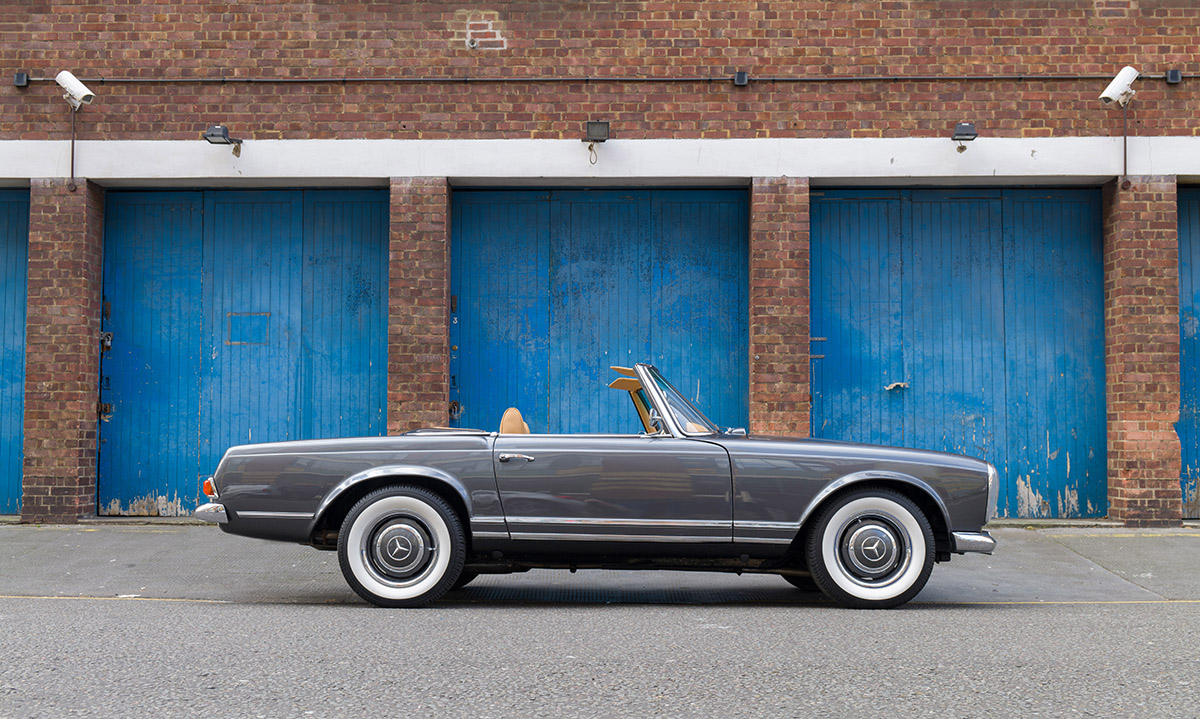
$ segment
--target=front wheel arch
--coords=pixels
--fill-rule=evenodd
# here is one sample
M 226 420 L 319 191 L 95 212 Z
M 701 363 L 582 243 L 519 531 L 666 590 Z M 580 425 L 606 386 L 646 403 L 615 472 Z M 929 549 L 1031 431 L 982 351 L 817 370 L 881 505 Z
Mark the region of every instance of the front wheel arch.
M 797 534 L 788 550 L 788 555 L 803 563 L 807 539 L 816 518 L 823 508 L 847 494 L 867 487 L 893 490 L 903 495 L 915 503 L 929 521 L 934 535 L 936 556 L 945 559 L 953 551 L 949 527 L 943 505 L 923 488 L 909 482 L 885 478 L 865 478 L 845 485 L 821 500 L 818 504 L 810 508 Z

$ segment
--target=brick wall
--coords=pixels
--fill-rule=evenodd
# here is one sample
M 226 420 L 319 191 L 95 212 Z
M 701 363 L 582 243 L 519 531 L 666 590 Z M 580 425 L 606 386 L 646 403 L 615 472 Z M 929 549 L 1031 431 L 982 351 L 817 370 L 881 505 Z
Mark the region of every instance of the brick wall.
M 1101 109 L 1096 98 L 1110 76 L 1128 62 L 1143 71 L 1131 117 L 1132 134 L 1195 134 L 1200 85 L 1194 78 L 1169 87 L 1160 78 L 1168 68 L 1200 73 L 1200 16 L 1191 0 L 1009 0 L 1001 5 L 957 0 L 896 0 L 885 3 L 822 0 L 689 2 L 672 0 L 570 3 L 497 0 L 480 6 L 433 2 L 296 2 L 204 3 L 193 0 L 31 0 L 0 0 L 0 66 L 48 78 L 65 68 L 82 77 L 152 80 L 141 84 L 96 83 L 97 98 L 79 128 L 81 139 L 196 139 L 207 124 L 225 122 L 238 138 L 304 138 L 579 137 L 586 118 L 609 118 L 614 138 L 673 137 L 947 137 L 957 120 L 974 120 L 983 136 L 1111 135 L 1120 132 L 1120 111 Z M 67 136 L 69 116 L 53 81 L 21 89 L 0 82 L 0 139 L 59 139 Z M 493 78 L 504 83 L 378 83 L 159 84 L 152 79 L 242 78 Z M 584 82 L 599 77 L 718 78 L 720 82 Z M 846 82 L 774 82 L 770 78 L 869 78 Z M 737 88 L 728 79 L 739 69 L 750 72 L 750 86 Z M 521 78 L 568 77 L 568 83 L 529 83 Z M 868 79 L 875 76 L 940 77 L 896 82 Z M 1024 76 L 1024 80 L 963 79 L 995 75 Z M 1082 74 L 1088 79 L 1048 79 Z
M 1175 177 L 1136 176 L 1128 178 L 1128 189 L 1117 180 L 1104 187 L 1105 358 L 1107 386 L 1109 495 L 1109 516 L 1132 526 L 1177 526 L 1181 517 L 1180 442 L 1173 426 L 1179 417 L 1180 380 L 1177 217 Z
M 448 424 L 448 398 L 449 206 L 449 189 L 445 178 L 392 178 L 391 183 L 391 215 L 389 253 L 388 370 L 388 432 L 394 434 L 418 427 L 441 426 Z
M 95 512 L 99 341 L 98 337 L 101 313 L 101 276 L 103 192 L 98 186 L 85 182 L 72 193 L 66 180 L 34 180 L 31 185 L 28 263 L 28 303 L 24 427 L 23 499 L 22 522 L 70 522 Z
M 755 178 L 751 190 L 750 236 L 750 425 L 754 432 L 808 437 L 811 403 L 809 377 L 810 368 L 809 357 L 809 186 L 807 178 Z

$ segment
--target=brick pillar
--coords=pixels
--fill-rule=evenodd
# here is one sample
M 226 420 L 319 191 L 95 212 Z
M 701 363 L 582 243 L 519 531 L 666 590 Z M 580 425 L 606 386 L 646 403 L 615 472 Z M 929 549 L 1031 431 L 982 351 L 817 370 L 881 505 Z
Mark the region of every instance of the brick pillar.
M 446 425 L 448 421 L 449 215 L 449 187 L 445 178 L 392 178 L 390 200 L 388 359 L 388 432 L 394 434 L 418 427 Z
M 1116 180 L 1104 187 L 1104 256 L 1106 400 L 1107 404 L 1109 516 L 1131 526 L 1178 526 L 1181 522 L 1181 446 L 1174 428 L 1180 408 L 1180 365 L 1176 178 L 1168 176 L 1133 176 L 1124 190 Z
M 808 437 L 811 410 L 809 341 L 810 313 L 809 267 L 809 184 L 807 178 L 754 178 L 752 185 L 750 220 L 750 429 L 754 432 Z
M 86 180 L 72 193 L 63 179 L 34 179 L 31 185 L 28 268 L 28 296 L 24 428 L 23 495 L 21 521 L 29 523 L 57 522 L 74 523 L 79 517 L 95 514 L 96 491 L 97 419 L 102 242 L 104 190 Z

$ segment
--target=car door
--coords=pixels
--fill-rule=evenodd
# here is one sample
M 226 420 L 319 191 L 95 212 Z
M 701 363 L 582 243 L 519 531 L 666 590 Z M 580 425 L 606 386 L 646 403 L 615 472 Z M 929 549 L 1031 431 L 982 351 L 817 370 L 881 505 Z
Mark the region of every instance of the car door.
M 513 540 L 654 542 L 659 543 L 732 543 L 731 471 L 728 453 L 721 447 L 704 441 L 663 436 L 629 435 L 505 435 L 498 436 L 494 444 L 493 459 L 502 504 Z

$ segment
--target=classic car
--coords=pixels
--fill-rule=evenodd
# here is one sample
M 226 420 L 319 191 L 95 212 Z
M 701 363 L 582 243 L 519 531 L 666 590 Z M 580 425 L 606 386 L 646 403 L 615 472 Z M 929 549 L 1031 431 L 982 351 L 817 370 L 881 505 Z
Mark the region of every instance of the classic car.
M 506 573 L 538 568 L 660 569 L 774 573 L 803 590 L 818 591 L 851 608 L 887 608 L 905 603 L 923 589 L 935 564 L 967 552 L 991 553 L 996 543 L 983 528 L 996 509 L 997 471 L 983 460 L 943 453 L 830 441 L 755 435 L 714 425 L 650 363 L 618 368 L 610 388 L 627 393 L 644 431 L 636 434 L 534 434 L 515 407 L 504 412 L 498 431 L 454 428 L 418 429 L 397 436 L 284 442 L 231 447 L 202 487 L 211 501 L 194 513 L 233 534 L 299 543 L 337 552 L 346 582 L 365 600 L 384 607 L 423 607 L 484 573 Z

